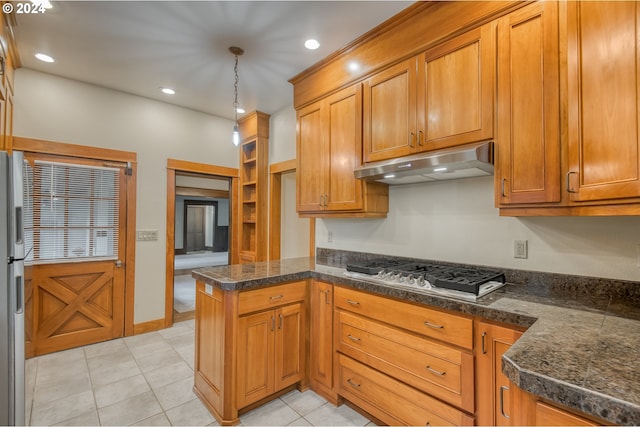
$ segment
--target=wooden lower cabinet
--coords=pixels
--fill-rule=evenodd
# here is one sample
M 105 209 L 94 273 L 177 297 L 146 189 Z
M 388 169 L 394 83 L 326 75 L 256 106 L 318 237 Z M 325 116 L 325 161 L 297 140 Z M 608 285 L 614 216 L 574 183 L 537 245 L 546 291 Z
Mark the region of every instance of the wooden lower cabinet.
M 611 425 L 605 422 L 596 420 L 571 410 L 559 407 L 544 401 L 540 398 L 513 385 L 512 393 L 513 401 L 513 425 L 548 426 L 586 426 Z
M 297 303 L 266 312 L 261 312 L 240 317 L 238 330 L 237 385 L 237 401 L 238 407 L 243 407 L 267 397 L 275 392 L 295 383 L 301 380 L 304 372 L 304 312 L 302 303 Z
M 476 384 L 477 418 L 478 425 L 505 426 L 518 425 L 513 423 L 511 394 L 513 386 L 509 380 L 502 372 L 502 356 L 523 333 L 518 330 L 479 321 L 476 328 Z
M 382 421 L 390 425 L 473 425 L 474 418 L 415 389 L 387 375 L 341 354 L 338 357 L 338 388 L 340 394 Z
M 310 314 L 310 327 L 309 375 L 310 387 L 317 393 L 324 397 L 333 404 L 338 404 L 337 395 L 333 386 L 333 360 L 334 356 L 333 337 L 333 285 L 319 281 L 313 281 L 310 288 L 309 310 Z
M 474 390 L 473 335 L 473 319 L 352 289 L 334 286 L 334 345 L 336 353 L 335 385 L 340 396 L 350 401 L 380 420 L 391 425 L 474 425 Z
M 302 281 L 249 291 L 224 291 L 196 280 L 196 305 L 195 370 L 194 390 L 216 418 L 221 425 L 233 425 L 239 422 L 238 414 L 240 410 L 296 383 L 305 384 L 306 338 L 306 281 Z M 241 314 L 250 309 L 254 312 Z M 259 300 L 264 303 L 261 310 Z

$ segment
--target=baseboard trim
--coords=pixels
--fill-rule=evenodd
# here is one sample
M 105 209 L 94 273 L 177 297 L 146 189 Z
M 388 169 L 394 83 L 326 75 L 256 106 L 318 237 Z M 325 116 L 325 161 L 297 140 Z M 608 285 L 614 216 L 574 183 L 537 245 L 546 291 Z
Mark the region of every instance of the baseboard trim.
M 160 330 L 165 328 L 165 318 L 153 320 L 151 321 L 134 324 L 134 335 L 136 335 L 154 331 Z

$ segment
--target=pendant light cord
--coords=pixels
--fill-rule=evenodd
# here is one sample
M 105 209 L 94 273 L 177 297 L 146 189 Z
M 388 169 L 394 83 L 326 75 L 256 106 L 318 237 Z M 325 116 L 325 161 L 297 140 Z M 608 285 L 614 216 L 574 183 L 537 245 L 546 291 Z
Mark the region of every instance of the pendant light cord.
M 235 76 L 234 91 L 235 96 L 234 101 L 234 105 L 233 103 L 235 114 L 235 121 L 237 125 L 237 114 L 238 114 L 237 110 L 239 105 L 238 102 L 238 85 L 239 81 L 238 72 L 238 56 L 239 55 L 235 54 L 235 59 L 234 72 Z

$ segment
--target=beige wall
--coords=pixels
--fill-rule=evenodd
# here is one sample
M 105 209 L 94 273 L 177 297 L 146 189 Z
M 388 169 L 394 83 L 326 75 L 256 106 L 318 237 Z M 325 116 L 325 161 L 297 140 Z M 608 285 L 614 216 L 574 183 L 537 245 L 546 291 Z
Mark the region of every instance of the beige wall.
M 387 219 L 366 219 L 358 220 L 326 219 L 317 221 L 317 246 L 492 266 L 640 281 L 640 269 L 638 265 L 638 253 L 640 241 L 640 217 L 558 217 L 518 218 L 500 217 L 493 205 L 493 176 L 461 180 L 390 187 L 390 211 Z M 528 240 L 529 259 L 513 259 L 513 240 Z M 327 241 L 328 230 L 333 232 L 333 243 Z
M 159 102 L 26 69 L 18 69 L 15 78 L 14 134 L 18 136 L 137 152 L 138 158 L 137 229 L 158 229 L 159 241 L 136 243 L 136 270 L 134 322 L 139 323 L 164 318 L 165 286 L 166 170 L 167 158 L 171 158 L 238 168 L 238 152 L 231 142 L 232 121 Z

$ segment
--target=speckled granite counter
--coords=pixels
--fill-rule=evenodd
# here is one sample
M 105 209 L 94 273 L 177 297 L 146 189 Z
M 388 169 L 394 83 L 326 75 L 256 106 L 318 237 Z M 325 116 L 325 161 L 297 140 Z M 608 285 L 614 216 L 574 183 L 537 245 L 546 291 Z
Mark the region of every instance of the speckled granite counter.
M 624 285 L 617 282 L 609 286 L 614 292 L 595 292 L 579 296 L 575 289 L 565 295 L 531 286 L 511 284 L 511 278 L 517 278 L 518 271 L 507 274 L 508 285 L 472 303 L 398 287 L 375 284 L 345 277 L 343 267 L 318 264 L 312 258 L 300 258 L 291 260 L 195 269 L 192 277 L 226 290 L 246 290 L 289 281 L 313 278 L 393 297 L 529 328 L 503 357 L 503 372 L 519 387 L 534 394 L 616 424 L 640 426 L 640 306 L 636 298 L 637 289 L 623 290 Z

